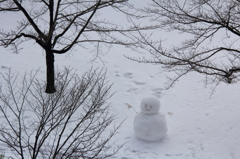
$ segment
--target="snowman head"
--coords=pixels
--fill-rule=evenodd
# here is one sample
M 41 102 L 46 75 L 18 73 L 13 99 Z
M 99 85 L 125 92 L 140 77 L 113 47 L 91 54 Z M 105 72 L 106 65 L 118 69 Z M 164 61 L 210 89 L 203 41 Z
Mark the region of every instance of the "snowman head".
M 160 100 L 159 102 L 158 98 L 154 97 L 150 97 L 142 99 L 140 107 L 141 108 L 141 112 L 144 114 L 155 114 L 159 112 L 160 106 Z

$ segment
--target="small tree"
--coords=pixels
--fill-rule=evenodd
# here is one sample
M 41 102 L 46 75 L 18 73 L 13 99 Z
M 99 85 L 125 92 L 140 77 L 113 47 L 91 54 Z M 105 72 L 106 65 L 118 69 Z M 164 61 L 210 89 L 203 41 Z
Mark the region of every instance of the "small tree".
M 238 44 L 240 33 L 240 29 L 239 10 L 240 4 L 239 0 L 159 0 L 152 0 L 152 2 L 149 6 L 142 10 L 145 14 L 151 16 L 154 22 L 158 23 L 160 29 L 170 31 L 177 31 L 181 34 L 171 35 L 172 36 L 178 36 L 182 37 L 181 43 L 168 48 L 164 47 L 164 43 L 161 41 L 156 42 L 148 36 L 140 31 L 138 39 L 140 43 L 140 47 L 146 50 L 153 55 L 153 59 L 134 59 L 136 60 L 149 63 L 160 64 L 168 70 L 174 71 L 178 75 L 171 79 L 172 83 L 173 83 L 181 77 L 191 71 L 195 71 L 202 74 L 206 75 L 206 83 L 217 83 L 222 82 L 231 83 L 239 80 L 239 76 L 236 72 L 240 71 L 240 48 Z
M 4 79 L 0 96 L 0 112 L 1 116 L 0 135 L 0 142 L 12 150 L 16 157 L 21 159 L 28 158 L 35 159 L 39 158 L 46 159 L 61 159 L 65 158 L 72 159 L 80 159 L 78 158 L 89 159 L 106 158 L 116 153 L 120 147 L 115 147 L 110 140 L 114 135 L 119 127 L 114 128 L 109 134 L 104 134 L 106 129 L 113 122 L 113 116 L 109 115 L 109 106 L 106 102 L 111 96 L 109 92 L 112 85 L 108 85 L 104 73 L 93 71 L 84 74 L 81 78 L 75 73 L 66 68 L 63 72 L 58 72 L 56 76 L 56 82 L 58 86 L 57 92 L 53 94 L 48 94 L 44 93 L 44 84 L 36 79 L 36 74 L 27 74 L 20 80 L 19 76 L 11 73 L 1 75 Z
M 92 0 L 86 1 L 80 0 L 76 1 L 72 0 L 51 0 L 47 1 L 43 0 L 29 0 L 25 1 L 21 0 L 0 0 L 0 13 L 9 12 L 15 12 L 22 13 L 17 15 L 18 17 L 23 14 L 23 18 L 19 18 L 17 27 L 13 30 L 8 31 L 0 30 L 0 45 L 5 47 L 12 46 L 16 53 L 19 51 L 19 45 L 26 40 L 34 40 L 39 46 L 43 48 L 46 54 L 47 80 L 46 93 L 55 93 L 54 74 L 54 54 L 64 54 L 78 44 L 83 47 L 83 43 L 89 43 L 91 44 L 99 50 L 101 44 L 109 44 L 107 45 L 117 44 L 126 46 L 132 44 L 132 43 L 126 40 L 121 40 L 120 36 L 115 36 L 113 33 L 127 37 L 126 32 L 136 31 L 136 28 L 123 28 L 123 27 L 101 18 L 95 18 L 97 10 L 101 10 L 105 8 L 110 7 L 117 11 L 121 11 L 128 15 L 128 12 L 124 10 L 124 7 L 134 9 L 131 5 L 127 3 L 127 0 Z

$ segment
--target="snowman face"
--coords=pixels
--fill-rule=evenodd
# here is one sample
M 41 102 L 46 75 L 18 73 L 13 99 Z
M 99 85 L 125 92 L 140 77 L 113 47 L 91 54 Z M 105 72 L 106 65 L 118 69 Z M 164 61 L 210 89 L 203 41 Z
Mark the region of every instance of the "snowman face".
M 150 97 L 148 98 L 144 98 L 141 103 L 141 112 L 144 114 L 154 114 L 159 112 L 160 106 L 160 100 L 159 102 L 158 98 L 154 97 Z

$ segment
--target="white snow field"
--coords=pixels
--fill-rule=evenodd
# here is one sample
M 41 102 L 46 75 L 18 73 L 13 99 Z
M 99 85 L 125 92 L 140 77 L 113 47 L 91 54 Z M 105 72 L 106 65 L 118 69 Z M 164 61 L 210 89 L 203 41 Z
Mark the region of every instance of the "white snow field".
M 224 84 L 220 84 L 211 96 L 213 85 L 205 86 L 202 82 L 203 76 L 196 73 L 191 73 L 179 80 L 172 88 L 165 90 L 166 75 L 170 75 L 170 73 L 161 73 L 161 69 L 157 65 L 143 64 L 128 60 L 123 55 L 139 56 L 136 53 L 119 46 L 115 46 L 106 54 L 101 56 L 102 59 L 97 59 L 93 62 L 89 62 L 94 58 L 94 54 L 90 53 L 86 50 L 76 47 L 69 53 L 55 56 L 55 66 L 61 69 L 65 66 L 69 66 L 77 70 L 81 74 L 91 68 L 104 67 L 107 71 L 108 81 L 114 83 L 111 91 L 116 93 L 110 100 L 112 106 L 110 111 L 118 117 L 115 122 L 119 123 L 125 120 L 119 130 L 119 132 L 114 138 L 117 144 L 126 143 L 122 148 L 112 159 L 240 159 L 240 83 L 230 85 Z M 160 111 L 165 115 L 168 127 L 167 135 L 163 140 L 151 142 L 141 140 L 136 137 L 133 130 L 133 123 L 136 112 L 140 112 L 141 99 L 148 96 L 155 96 L 160 100 L 161 104 Z M 14 54 L 7 48 L 0 48 L 0 72 L 3 73 L 7 72 L 9 67 L 14 72 L 24 73 L 26 71 L 35 70 L 40 68 L 38 78 L 45 79 L 45 58 L 43 50 L 31 41 L 22 44 L 22 49 L 19 54 Z M 2 27 L 12 26 L 15 17 L 0 17 Z

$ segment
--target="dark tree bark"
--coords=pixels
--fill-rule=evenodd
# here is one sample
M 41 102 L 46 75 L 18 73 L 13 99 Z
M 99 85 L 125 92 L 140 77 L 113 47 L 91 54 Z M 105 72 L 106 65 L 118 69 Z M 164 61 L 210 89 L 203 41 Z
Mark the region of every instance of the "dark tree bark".
M 50 0 L 49 3 L 49 31 L 50 35 L 48 35 L 48 44 L 45 50 L 46 54 L 46 60 L 47 74 L 46 72 L 47 78 L 47 83 L 45 92 L 48 93 L 52 93 L 56 92 L 55 85 L 55 80 L 54 73 L 55 75 L 54 68 L 54 54 L 52 50 L 52 35 L 54 28 L 55 24 L 54 23 L 54 0 Z
M 47 77 L 47 83 L 45 92 L 48 93 L 52 93 L 56 92 L 55 86 L 55 82 L 54 82 L 55 80 L 54 73 L 55 75 L 54 70 L 54 54 L 51 50 L 51 48 L 50 48 L 46 50 L 46 67 L 47 75 L 46 73 Z

